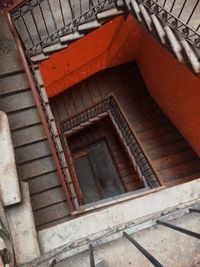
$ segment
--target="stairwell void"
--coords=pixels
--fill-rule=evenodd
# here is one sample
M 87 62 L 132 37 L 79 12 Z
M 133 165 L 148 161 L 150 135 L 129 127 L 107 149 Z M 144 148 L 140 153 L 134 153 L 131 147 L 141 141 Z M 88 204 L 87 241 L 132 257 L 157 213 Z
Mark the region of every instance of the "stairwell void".
M 196 154 L 180 133 L 158 106 L 149 94 L 136 63 L 130 63 L 102 71 L 94 75 L 51 99 L 50 104 L 63 139 L 64 139 L 63 146 L 67 146 L 68 156 L 70 155 L 75 173 L 75 186 L 79 195 L 79 203 L 87 210 L 86 204 L 99 201 L 104 204 L 103 198 L 109 200 L 110 198 L 129 193 L 139 193 L 161 185 L 166 186 L 170 186 L 192 180 L 198 178 L 200 174 L 200 160 Z M 140 151 L 137 151 L 138 147 L 134 148 L 138 153 L 134 154 L 126 141 L 126 134 L 130 135 L 128 129 L 123 130 L 125 126 L 119 124 L 113 119 L 114 113 L 110 114 L 109 109 L 106 105 L 110 98 L 114 101 L 120 111 L 116 117 L 122 117 L 127 121 L 129 129 L 137 141 Z

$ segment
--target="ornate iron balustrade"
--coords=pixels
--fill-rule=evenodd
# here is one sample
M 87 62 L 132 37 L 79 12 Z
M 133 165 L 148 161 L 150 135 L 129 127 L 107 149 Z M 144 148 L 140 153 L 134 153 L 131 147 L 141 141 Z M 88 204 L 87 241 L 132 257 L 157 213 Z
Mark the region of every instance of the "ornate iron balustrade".
M 181 6 L 176 11 L 179 14 L 175 14 L 175 8 L 177 3 L 178 3 L 178 0 L 169 1 L 167 0 L 137 0 L 138 4 L 141 4 L 145 6 L 150 12 L 150 13 L 154 14 L 162 21 L 164 25 L 167 25 L 174 30 L 193 45 L 198 48 L 200 48 L 200 33 L 197 32 L 200 30 L 200 18 L 199 21 L 195 26 L 191 27 L 190 24 L 194 18 L 194 14 L 198 13 L 200 17 L 200 0 L 198 0 L 193 4 L 192 5 L 191 0 L 184 0 Z M 188 3 L 192 9 L 189 13 L 188 8 Z M 182 14 L 187 11 L 187 16 L 185 13 L 183 20 Z
M 59 41 L 59 38 L 67 34 L 77 30 L 77 27 L 81 24 L 94 18 L 98 12 L 102 11 L 113 5 L 117 4 L 117 0 L 79 0 L 79 6 L 74 7 L 72 0 L 66 1 L 68 5 L 68 13 L 66 18 L 66 6 L 64 7 L 62 2 L 59 0 L 59 7 L 57 7 L 57 13 L 55 13 L 51 5 L 50 0 L 26 0 L 24 4 L 13 11 L 11 15 L 22 41 L 24 44 L 29 55 L 39 51 L 40 53 L 42 49 L 51 44 Z M 26 38 L 24 38 L 24 34 L 20 33 L 20 27 L 18 26 L 19 22 L 26 31 Z M 32 22 L 34 26 L 30 27 L 26 21 L 25 17 L 30 16 Z M 42 31 L 39 24 L 38 26 L 37 16 L 40 16 L 40 24 L 43 24 L 43 28 Z M 53 26 L 53 30 L 49 30 L 49 22 L 50 20 Z M 37 38 L 33 38 L 32 34 L 33 28 Z M 37 10 L 38 15 L 34 14 L 34 10 Z M 57 16 L 61 17 L 60 18 L 60 22 L 59 24 Z M 47 9 L 49 10 L 48 14 L 50 17 L 47 16 Z M 66 21 L 70 19 L 70 23 Z M 38 41 L 34 40 L 38 38 Z
M 119 106 L 113 96 L 110 97 L 101 102 L 100 102 L 88 109 L 80 113 L 68 120 L 61 123 L 61 130 L 64 135 L 67 136 L 71 135 L 95 122 L 99 121 L 103 117 L 109 115 L 112 122 L 127 151 L 138 174 L 146 187 L 154 188 L 160 185 L 152 168 L 138 141 L 130 128 L 128 123 L 121 111 Z

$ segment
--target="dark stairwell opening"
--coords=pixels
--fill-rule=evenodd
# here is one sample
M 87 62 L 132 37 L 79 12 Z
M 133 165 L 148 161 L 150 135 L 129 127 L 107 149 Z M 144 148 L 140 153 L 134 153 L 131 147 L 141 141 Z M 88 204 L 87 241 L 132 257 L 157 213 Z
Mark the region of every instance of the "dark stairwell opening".
M 122 194 L 128 192 L 144 188 L 144 184 L 135 170 L 129 157 L 125 149 L 114 128 L 110 119 L 107 117 L 98 122 L 68 138 L 68 143 L 72 154 L 73 160 L 77 175 L 78 180 L 83 197 L 83 204 L 92 202 Z

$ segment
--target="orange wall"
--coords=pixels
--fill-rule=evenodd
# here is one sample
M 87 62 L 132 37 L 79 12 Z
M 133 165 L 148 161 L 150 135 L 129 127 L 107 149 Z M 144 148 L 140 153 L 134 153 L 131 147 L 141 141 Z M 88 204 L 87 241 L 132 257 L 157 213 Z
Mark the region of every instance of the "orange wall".
M 63 50 L 54 54 L 48 59 L 42 62 L 39 66 L 47 93 L 49 97 L 52 97 L 93 74 L 103 69 L 128 62 L 135 60 L 135 59 L 140 43 L 143 34 L 136 20 L 135 21 L 131 15 L 126 18 L 124 16 L 120 16 L 105 24 L 100 28 L 90 33 L 83 38 L 73 43 Z
M 49 97 L 51 97 L 63 91 L 82 80 L 102 69 L 125 63 L 131 61 L 136 60 L 151 95 L 195 150 L 200 155 L 200 79 L 191 73 L 184 65 L 180 63 L 148 33 L 146 33 L 143 29 L 131 15 L 126 19 L 122 16 L 120 16 L 82 38 L 72 44 L 66 49 L 54 54 L 47 60 L 41 63 L 39 67 L 41 71 L 46 89 Z
M 200 156 L 200 79 L 191 72 L 182 64 L 181 64 L 164 48 L 152 37 L 148 33 L 144 33 L 143 40 L 140 52 L 137 58 L 137 62 L 146 84 L 149 91 L 152 96 L 175 125 L 181 132 L 195 150 Z

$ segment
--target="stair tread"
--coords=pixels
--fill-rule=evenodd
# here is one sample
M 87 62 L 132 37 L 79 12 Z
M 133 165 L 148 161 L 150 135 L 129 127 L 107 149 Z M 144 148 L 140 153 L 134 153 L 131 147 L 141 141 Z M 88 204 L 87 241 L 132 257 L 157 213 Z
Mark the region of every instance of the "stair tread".
M 121 14 L 125 12 L 122 10 L 120 10 L 115 7 L 112 8 L 108 9 L 109 10 L 105 10 L 103 11 L 98 13 L 97 16 L 98 19 L 103 19 L 109 17 L 116 16 Z
M 159 137 L 164 134 L 166 134 L 170 132 L 175 132 L 176 130 L 174 126 L 170 123 L 169 123 L 165 125 L 164 125 L 161 127 L 159 126 L 149 130 L 141 132 L 142 133 L 138 133 L 139 140 L 144 142 L 148 140 L 150 140 L 154 138 Z
M 194 161 L 184 163 L 174 167 L 167 169 L 161 170 L 160 172 L 163 177 L 165 181 L 169 181 L 174 179 L 181 178 L 193 175 L 200 175 L 200 159 L 196 158 L 198 159 L 192 160 Z
M 84 35 L 85 34 L 81 34 L 78 32 L 73 32 L 75 33 L 70 33 L 61 37 L 60 36 L 60 40 L 61 44 L 63 42 L 69 42 L 83 37 Z
M 164 146 L 168 144 L 171 144 L 180 140 L 182 140 L 182 136 L 176 131 L 168 133 L 167 134 L 163 134 L 161 138 L 160 137 L 156 137 L 149 140 L 143 141 L 142 143 L 144 148 L 147 152 L 151 150 L 156 149 L 160 147 Z
M 31 58 L 32 62 L 37 62 L 48 59 L 50 57 L 42 53 L 40 53 L 40 54 L 32 56 Z
M 171 168 L 189 161 L 189 160 L 193 160 L 197 158 L 197 156 L 194 151 L 190 148 L 188 150 L 178 153 L 176 153 L 172 155 L 167 156 L 163 158 L 152 161 L 152 165 L 159 171 L 160 170 Z
M 182 152 L 188 149 L 188 145 L 185 140 L 182 140 L 172 144 L 168 144 L 160 148 L 156 148 L 147 152 L 147 153 L 151 160 L 153 160 L 165 157 L 171 155 L 173 155 L 175 153 Z
M 79 31 L 84 31 L 92 29 L 95 29 L 101 26 L 101 24 L 96 20 L 92 21 L 90 21 L 79 25 L 78 28 Z
M 35 106 L 35 102 L 31 91 L 29 89 L 27 90 L 22 92 L 18 92 L 14 94 L 11 95 L 7 95 L 1 98 L 0 101 L 1 110 L 7 113 L 11 112 L 15 112 L 24 109 L 29 108 Z
M 66 45 L 59 43 L 55 43 L 57 44 L 53 44 L 44 48 L 43 49 L 43 53 L 45 54 L 52 53 L 52 52 L 61 50 L 67 47 L 69 45 L 65 44 Z
M 29 86 L 27 82 L 25 74 L 22 72 L 14 74 L 13 75 L 0 78 L 0 95 L 1 97 L 4 96 L 14 93 L 16 93 L 19 91 L 23 91 L 29 88 Z M 12 78 L 12 83 L 11 81 Z

